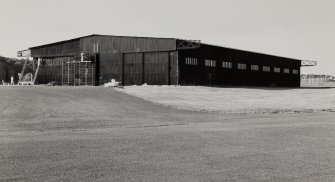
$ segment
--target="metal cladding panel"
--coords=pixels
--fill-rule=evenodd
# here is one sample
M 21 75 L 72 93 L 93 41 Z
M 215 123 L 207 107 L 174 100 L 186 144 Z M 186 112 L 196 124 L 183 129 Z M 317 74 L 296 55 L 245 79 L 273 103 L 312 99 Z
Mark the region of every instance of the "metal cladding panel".
M 122 54 L 100 54 L 100 83 L 106 83 L 111 81 L 111 79 L 115 79 L 115 80 L 120 82 L 122 79 Z
M 300 87 L 300 74 L 292 74 L 292 72 L 288 74 L 283 73 L 283 68 L 296 69 L 300 71 L 300 60 L 286 58 L 239 50 L 221 47 L 212 46 L 203 44 L 199 49 L 187 50 L 180 50 L 179 53 L 180 80 L 180 84 L 205 85 L 230 85 L 253 86 L 272 86 L 295 87 Z M 199 61 L 197 65 L 189 65 L 185 63 L 186 58 L 195 58 Z M 213 67 L 205 66 L 205 60 L 215 60 L 217 64 Z M 223 68 L 222 62 L 232 62 L 232 69 Z M 236 67 L 238 63 L 246 64 L 246 70 L 240 70 Z M 251 70 L 251 65 L 259 65 L 259 70 L 257 71 Z M 278 67 L 281 68 L 281 73 L 274 73 L 274 67 Z M 270 71 L 266 72 L 262 70 L 263 66 L 270 66 Z
M 177 51 L 169 52 L 157 52 L 135 53 L 126 53 L 122 54 L 118 53 L 104 54 L 100 54 L 100 69 L 101 83 L 107 83 L 112 79 L 116 79 L 116 81 L 124 82 L 123 85 L 139 85 L 145 83 L 158 85 L 177 84 L 177 60 L 178 56 Z
M 40 68 L 39 73 L 37 77 L 36 83 L 37 82 L 39 84 L 47 84 L 53 81 L 54 81 L 59 84 L 63 83 L 62 82 L 62 66 L 45 66 L 42 68 Z
M 169 51 L 176 50 L 176 39 L 158 38 L 126 37 L 118 36 L 114 36 L 94 35 L 96 36 L 83 37 L 80 41 L 80 49 L 87 53 L 98 53 L 102 54 L 115 53 L 143 52 L 156 51 Z
M 142 71 L 143 73 L 142 66 L 142 54 L 137 53 L 134 53 L 130 54 L 125 54 L 124 59 L 124 66 L 125 66 L 124 70 L 125 74 L 124 72 L 125 80 L 124 78 L 125 83 L 123 84 L 128 85 L 138 85 L 142 84 Z
M 35 83 L 42 84 L 47 84 L 51 82 L 56 82 L 56 84 L 61 85 L 93 85 L 95 76 L 95 72 L 90 70 L 91 67 L 95 67 L 94 62 L 89 67 L 85 62 L 77 64 L 79 62 L 73 62 L 73 57 L 58 57 L 56 58 L 46 58 L 44 63 L 40 66 L 37 78 Z M 73 64 L 66 64 L 70 62 Z M 87 77 L 88 73 L 90 77 Z M 86 77 L 85 76 L 86 73 Z
M 117 36 L 95 35 L 88 36 L 74 39 L 35 47 L 30 48 L 31 52 L 31 57 L 59 57 L 72 56 L 79 55 L 81 51 L 89 54 L 98 53 L 102 54 L 111 53 L 117 53 L 138 52 L 161 51 L 169 51 L 176 50 L 176 39 L 168 38 L 158 38 L 136 37 Z
M 85 37 L 80 39 L 80 51 L 83 51 L 88 54 L 92 54 L 96 52 L 94 47 L 94 51 L 93 49 L 93 44 L 95 47 L 96 41 L 96 36 L 88 36 L 90 37 Z
M 168 75 L 169 68 L 168 64 L 169 54 L 168 52 L 161 52 L 157 53 L 151 53 L 145 54 L 145 63 L 144 67 L 145 73 L 145 81 L 147 84 L 154 85 L 163 85 L 168 84 Z
M 30 48 L 31 52 L 31 57 L 59 57 L 70 56 L 79 55 L 80 53 L 80 39 L 76 39 L 72 40 L 66 41 L 50 44 L 37 47 Z
M 63 64 L 67 62 L 73 61 L 73 57 L 59 57 L 57 58 L 52 58 L 44 59 L 45 61 L 45 63 L 41 65 L 36 81 L 39 84 L 46 84 L 51 82 L 54 81 L 59 84 L 63 83 L 62 82 L 62 64 Z

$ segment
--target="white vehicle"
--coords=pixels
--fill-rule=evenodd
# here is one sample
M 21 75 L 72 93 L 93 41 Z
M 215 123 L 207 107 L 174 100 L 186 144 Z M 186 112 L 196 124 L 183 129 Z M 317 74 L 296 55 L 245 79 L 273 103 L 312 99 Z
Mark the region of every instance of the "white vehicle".
M 33 81 L 21 81 L 17 83 L 19 84 L 17 85 L 34 85 Z

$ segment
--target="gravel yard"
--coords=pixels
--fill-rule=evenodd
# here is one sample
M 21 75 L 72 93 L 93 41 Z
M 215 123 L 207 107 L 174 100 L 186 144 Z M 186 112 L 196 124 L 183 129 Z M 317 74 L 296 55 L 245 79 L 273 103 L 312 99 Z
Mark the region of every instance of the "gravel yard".
M 13 87 L 0 87 L 0 181 L 79 181 L 86 182 L 97 181 L 101 182 L 120 181 L 236 181 L 335 181 L 335 143 L 335 112 L 258 114 L 226 114 L 181 110 L 156 104 L 109 88 L 95 87 L 75 87 L 15 86 Z M 293 90 L 228 89 L 197 87 L 151 87 L 127 87 L 123 90 L 141 89 L 142 93 L 167 102 L 169 97 L 174 103 L 193 104 L 200 99 L 202 105 L 208 105 L 208 101 L 214 101 L 210 108 L 216 108 L 220 100 L 229 101 L 236 99 L 243 104 L 243 97 L 251 103 L 242 107 L 247 109 L 264 97 L 273 97 L 273 92 L 280 93 L 283 97 Z M 256 101 L 248 98 L 255 93 Z M 172 93 L 184 93 L 174 98 Z M 297 90 L 307 94 L 309 90 Z M 235 103 L 235 107 L 240 108 L 239 104 Z M 330 102 L 325 99 L 322 104 Z M 277 96 L 277 102 L 282 100 Z M 332 90 L 318 90 L 322 92 Z

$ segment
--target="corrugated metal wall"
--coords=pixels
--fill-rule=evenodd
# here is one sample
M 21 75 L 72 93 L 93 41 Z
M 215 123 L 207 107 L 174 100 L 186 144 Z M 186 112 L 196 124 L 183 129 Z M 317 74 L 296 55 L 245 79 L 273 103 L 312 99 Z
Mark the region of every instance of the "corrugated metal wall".
M 279 73 L 274 73 L 273 67 L 296 69 L 300 70 L 300 61 L 291 59 L 239 50 L 201 44 L 200 49 L 176 50 L 176 39 L 152 38 L 132 37 L 94 35 L 43 46 L 32 48 L 32 57 L 52 57 L 79 56 L 82 49 L 87 54 L 99 54 L 99 60 L 97 63 L 97 82 L 104 83 L 109 82 L 112 78 L 122 82 L 127 85 L 147 83 L 148 84 L 187 84 L 206 85 L 210 84 L 217 85 L 242 85 L 265 86 L 273 85 L 282 86 L 292 86 L 296 87 L 300 85 L 300 79 L 299 75 Z M 56 65 L 41 72 L 41 83 L 58 80 L 59 76 L 60 70 Z M 261 66 L 266 65 L 271 67 L 271 72 L 253 71 L 249 68 L 252 63 Z M 199 64 L 195 66 L 185 64 L 185 57 L 197 58 Z M 206 59 L 217 60 L 216 67 L 206 67 L 204 63 Z M 222 61 L 226 61 L 233 62 L 233 69 L 222 69 Z M 245 63 L 247 66 L 246 70 L 237 70 L 237 63 Z M 178 67 L 180 74 L 176 75 Z
M 142 54 L 135 53 L 133 54 L 124 54 L 124 58 L 120 53 L 141 52 L 164 51 L 174 51 L 176 48 L 176 39 L 154 38 L 113 36 L 93 35 L 70 40 L 37 47 L 31 48 L 31 53 L 32 57 L 43 57 L 47 64 L 41 68 L 37 82 L 44 84 L 53 81 L 61 83 L 61 66 L 53 63 L 56 60 L 66 60 L 70 57 L 75 57 L 77 61 L 82 50 L 83 50 L 85 54 L 99 54 L 99 62 L 97 80 L 101 83 L 105 83 L 113 79 L 120 80 L 124 79 L 124 84 L 142 84 L 144 77 L 148 78 L 147 81 L 153 84 L 161 84 L 174 83 L 174 79 L 167 79 L 166 77 L 169 68 L 177 68 L 173 64 L 177 57 L 172 58 L 170 67 L 167 66 L 169 58 L 166 53 L 156 53 L 144 55 L 148 61 L 147 65 L 142 63 L 143 59 Z M 147 70 L 150 71 L 143 74 L 143 70 Z M 171 76 L 175 76 L 175 72 L 171 72 Z M 124 67 L 122 67 L 122 58 L 124 61 Z M 157 72 L 153 70 L 157 68 Z M 155 78 L 156 75 L 160 78 Z
M 48 45 L 46 45 L 34 48 L 31 48 L 31 57 L 57 57 L 72 56 L 80 54 L 80 39 L 74 39 L 74 40 L 56 43 Z
M 39 71 L 36 82 L 38 83 L 36 84 L 46 84 L 53 81 L 58 82 L 56 83 L 61 84 L 62 82 L 62 66 L 43 66 Z
M 92 36 L 84 37 L 80 39 L 80 50 L 82 50 L 86 53 L 90 53 L 91 54 L 97 52 L 101 54 L 116 53 L 138 52 L 161 51 L 169 51 L 176 50 L 176 39 L 158 38 L 127 37 L 119 36 L 113 36 L 97 35 Z
M 109 53 L 134 52 L 162 51 L 171 51 L 176 50 L 176 39 L 168 38 L 158 38 L 136 37 L 117 36 L 97 35 L 88 36 L 65 41 L 58 42 L 41 46 L 30 48 L 31 52 L 31 57 L 59 57 L 79 55 L 81 51 L 90 54 L 96 53 L 105 54 Z
M 125 54 L 124 57 L 124 79 L 125 85 L 139 85 L 143 83 L 142 76 L 143 70 L 144 72 L 142 65 L 143 62 L 142 57 L 144 55 L 136 53 L 135 53 L 131 53 L 129 54 Z
M 145 83 L 154 85 L 160 85 L 177 84 L 177 74 L 176 72 L 178 55 L 176 51 L 171 52 L 157 52 L 135 53 L 126 53 L 122 54 L 118 53 L 112 54 L 100 54 L 100 74 L 101 78 L 100 80 L 102 84 L 108 82 L 112 79 L 116 79 L 117 81 L 124 82 L 124 85 L 139 85 Z
M 53 81 L 58 82 L 56 83 L 61 84 L 62 82 L 62 64 L 73 60 L 73 57 L 58 57 L 60 58 L 48 59 L 44 59 L 45 63 L 41 65 L 37 78 L 36 82 L 39 84 L 46 84 Z
M 168 74 L 169 76 L 168 69 L 169 64 L 168 66 L 169 53 L 165 53 L 159 52 L 161 53 L 151 53 L 145 54 L 145 80 L 148 84 L 159 85 L 164 84 L 168 84 Z
M 102 83 L 106 83 L 110 81 L 112 80 L 110 79 L 116 79 L 114 80 L 121 81 L 122 79 L 122 54 L 100 54 L 100 82 Z
M 180 84 L 203 85 L 231 85 L 254 86 L 268 86 L 299 87 L 300 85 L 300 61 L 292 59 L 244 51 L 202 44 L 199 49 L 187 50 L 179 50 Z M 185 64 L 185 58 L 198 58 L 198 65 L 189 65 Z M 205 60 L 216 60 L 216 67 L 211 67 L 205 66 Z M 232 69 L 222 68 L 222 61 L 234 63 Z M 237 69 L 237 63 L 243 63 L 247 66 L 245 70 L 241 70 Z M 271 68 L 270 72 L 265 72 L 262 70 L 262 66 L 268 66 Z M 259 70 L 257 71 L 251 70 L 251 65 L 259 65 Z M 281 68 L 281 73 L 275 73 L 273 67 L 277 67 Z M 289 74 L 283 73 L 283 68 L 289 68 L 291 72 Z M 292 69 L 296 69 L 299 70 L 299 74 L 292 74 Z

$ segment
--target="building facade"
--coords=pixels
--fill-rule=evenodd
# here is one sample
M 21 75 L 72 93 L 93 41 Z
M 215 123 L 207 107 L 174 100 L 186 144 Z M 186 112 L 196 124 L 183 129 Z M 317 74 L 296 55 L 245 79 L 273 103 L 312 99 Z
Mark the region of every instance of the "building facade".
M 77 83 L 93 85 L 100 85 L 110 81 L 112 79 L 122 82 L 123 85 L 139 85 L 145 83 L 155 85 L 215 85 L 248 86 L 265 86 L 300 87 L 300 74 L 301 60 L 287 58 L 251 52 L 205 44 L 199 42 L 179 39 L 167 38 L 131 37 L 121 36 L 91 35 L 78 38 L 30 48 L 31 55 L 35 60 L 42 58 L 43 62 L 37 77 L 37 82 L 42 84 L 54 81 L 60 84 L 73 85 Z M 82 51 L 86 56 L 86 60 L 90 62 L 90 68 L 87 63 L 78 63 Z M 73 62 L 77 62 L 78 66 L 69 67 Z M 92 80 L 87 82 L 88 76 Z M 93 71 L 88 69 L 93 67 Z

